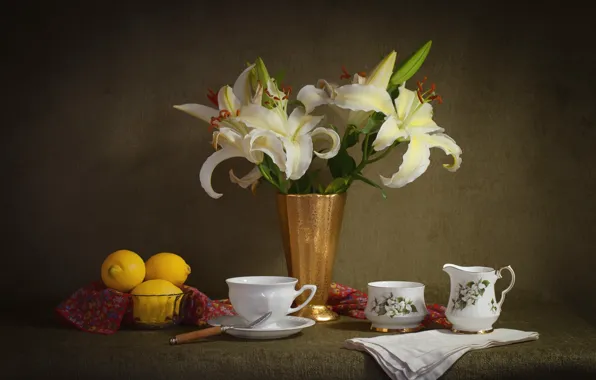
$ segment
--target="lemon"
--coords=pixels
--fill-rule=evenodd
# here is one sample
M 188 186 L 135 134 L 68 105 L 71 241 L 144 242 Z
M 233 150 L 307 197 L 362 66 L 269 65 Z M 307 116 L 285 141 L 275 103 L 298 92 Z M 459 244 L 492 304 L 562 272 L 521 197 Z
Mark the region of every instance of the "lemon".
M 169 281 L 161 279 L 154 279 L 145 281 L 136 286 L 131 292 L 131 294 L 139 296 L 157 296 L 162 295 L 181 294 L 182 290 L 178 287 Z
M 101 276 L 103 283 L 108 287 L 123 292 L 127 292 L 143 282 L 146 272 L 144 261 L 138 254 L 129 250 L 118 250 L 107 256 L 102 265 L 101 270 Z
M 133 300 L 133 318 L 140 323 L 154 325 L 168 323 L 173 319 L 175 315 L 178 315 L 181 301 L 182 290 L 170 282 L 162 279 L 144 281 L 132 290 Z
M 169 281 L 177 286 L 182 286 L 191 272 L 190 266 L 186 263 L 184 259 L 178 255 L 173 253 L 162 252 L 152 256 L 145 262 L 146 272 L 145 280 L 149 280 L 160 279 Z

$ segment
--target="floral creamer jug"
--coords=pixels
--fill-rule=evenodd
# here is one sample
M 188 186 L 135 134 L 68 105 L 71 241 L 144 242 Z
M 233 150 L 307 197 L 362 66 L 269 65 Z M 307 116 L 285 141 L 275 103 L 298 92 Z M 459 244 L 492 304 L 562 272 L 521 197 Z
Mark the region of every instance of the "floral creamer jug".
M 452 331 L 457 333 L 480 334 L 493 332 L 493 325 L 499 317 L 506 293 L 513 288 L 515 281 L 515 274 L 512 268 L 508 266 L 496 270 L 489 267 L 475 266 L 465 267 L 452 264 L 445 264 L 442 269 L 449 274 L 451 283 L 449 300 L 446 312 L 446 317 L 452 325 Z M 502 291 L 500 299 L 496 300 L 494 283 L 501 278 L 503 269 L 511 272 L 511 281 L 509 286 Z

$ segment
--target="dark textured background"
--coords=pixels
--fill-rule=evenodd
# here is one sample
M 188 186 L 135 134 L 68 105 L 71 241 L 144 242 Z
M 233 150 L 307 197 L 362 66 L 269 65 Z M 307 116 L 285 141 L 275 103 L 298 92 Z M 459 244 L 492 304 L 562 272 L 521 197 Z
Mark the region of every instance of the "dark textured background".
M 225 278 L 238 275 L 284 275 L 285 269 L 272 188 L 261 186 L 256 197 L 228 182 L 228 169 L 248 170 L 251 166 L 239 159 L 218 167 L 213 184 L 225 197 L 213 201 L 200 187 L 197 176 L 201 164 L 211 152 L 208 126 L 172 108 L 173 104 L 191 102 L 206 103 L 205 90 L 232 83 L 247 60 L 263 57 L 271 71 L 286 70 L 286 79 L 295 89 L 321 78 L 337 79 L 342 64 L 352 71 L 372 69 L 381 56 L 395 48 L 404 58 L 429 38 L 434 42 L 429 58 L 415 79 L 426 75 L 436 83 L 446 103 L 436 108 L 435 119 L 464 149 L 462 169 L 453 175 L 440 167 L 445 157 L 439 150 L 432 155 L 433 165 L 420 179 L 402 189 L 390 190 L 385 201 L 376 190 L 359 183 L 350 190 L 334 279 L 363 289 L 368 281 L 384 279 L 418 280 L 428 284 L 429 301 L 443 302 L 449 279 L 440 269 L 446 261 L 464 265 L 513 266 L 519 279 L 510 297 L 535 296 L 547 301 L 563 295 L 566 302 L 593 299 L 595 215 L 594 210 L 595 64 L 592 23 L 587 10 L 568 2 L 548 8 L 515 2 L 403 2 L 300 1 L 267 3 L 175 2 L 167 5 L 103 2 L 81 5 L 25 5 L 4 12 L 6 77 L 3 152 L 4 186 L 9 195 L 2 198 L 5 222 L 3 276 L 15 297 L 35 294 L 42 299 L 57 300 L 98 277 L 101 261 L 112 251 L 126 247 L 146 257 L 161 251 L 179 252 L 194 269 L 188 282 L 214 297 L 226 296 Z M 402 150 L 366 172 L 371 178 L 392 173 L 399 165 Z

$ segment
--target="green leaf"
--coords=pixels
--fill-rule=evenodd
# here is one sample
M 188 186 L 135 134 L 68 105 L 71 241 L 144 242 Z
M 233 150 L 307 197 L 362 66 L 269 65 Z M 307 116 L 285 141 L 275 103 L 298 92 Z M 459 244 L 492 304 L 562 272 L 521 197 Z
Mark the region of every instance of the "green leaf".
M 480 296 L 483 296 L 484 292 L 485 294 L 485 289 L 480 289 L 479 292 Z
M 282 173 L 279 168 L 268 155 L 263 155 L 263 161 L 260 167 L 266 169 L 266 176 L 262 169 L 261 172 L 267 179 L 267 175 L 271 178 L 272 181 L 278 184 L 278 188 L 283 194 L 287 193 L 289 185 L 290 185 L 285 178 L 285 173 Z
M 291 106 L 299 106 L 305 108 L 304 104 L 298 100 L 294 100 L 296 99 L 292 100 L 288 100 L 288 105 Z
M 484 281 L 480 282 L 486 286 L 489 286 L 490 282 L 487 280 L 482 280 Z
M 388 198 L 387 197 L 385 192 L 383 188 L 378 184 L 358 173 L 357 173 L 353 175 L 353 179 L 359 180 L 363 182 L 380 190 L 384 199 Z
M 475 282 L 471 281 L 467 283 L 466 286 L 467 287 L 471 287 L 471 286 L 475 284 L 473 283 Z
M 345 177 L 352 173 L 356 167 L 356 162 L 350 155 L 347 151 L 345 147 L 342 147 L 336 156 L 328 160 L 327 164 L 333 177 L 334 178 Z
M 364 134 L 374 133 L 378 132 L 378 131 L 383 123 L 384 119 L 384 115 L 381 113 L 376 113 L 368 119 L 367 123 L 364 127 L 360 132 Z M 374 116 L 379 114 L 383 117 L 379 119 L 378 117 Z
M 289 193 L 296 194 L 301 194 L 310 193 L 311 182 L 309 176 L 307 175 L 303 175 L 302 177 L 297 180 L 292 181 L 292 184 L 290 188 Z
M 416 306 L 412 304 L 411 307 L 413 312 L 417 312 L 417 310 Z
M 360 137 L 360 133 L 356 126 L 352 125 L 348 125 L 344 134 L 344 136 L 342 140 L 342 144 L 345 148 L 349 148 L 352 147 L 358 143 Z
M 426 58 L 429 53 L 432 43 L 430 40 L 409 57 L 406 61 L 401 64 L 391 78 L 390 83 L 393 85 L 398 86 L 400 85 L 412 77 L 419 69 L 424 62 Z
M 336 178 L 329 184 L 325 190 L 324 194 L 334 194 L 344 192 L 346 191 L 349 183 L 349 180 L 345 178 L 341 177 L 340 178 Z
M 368 136 L 368 139 L 364 139 L 361 145 L 361 149 L 364 154 L 365 146 L 368 157 L 372 154 L 377 153 L 373 150 L 372 145 L 375 140 L 377 136 L 377 133 L 373 133 Z
M 404 299 L 403 297 L 397 297 L 397 302 L 401 302 L 405 300 Z

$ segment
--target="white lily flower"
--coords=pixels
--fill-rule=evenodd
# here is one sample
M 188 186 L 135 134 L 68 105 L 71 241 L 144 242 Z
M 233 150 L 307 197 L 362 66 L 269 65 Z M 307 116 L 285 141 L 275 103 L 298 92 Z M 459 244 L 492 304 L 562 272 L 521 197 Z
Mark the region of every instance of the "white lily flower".
M 334 157 L 340 149 L 340 137 L 334 130 L 322 127 L 315 128 L 324 117 L 308 115 L 302 107 L 296 107 L 288 117 L 287 112 L 287 96 L 277 88 L 274 80 L 270 80 L 267 87 L 268 97 L 274 100 L 275 104 L 273 108 L 269 108 L 254 104 L 249 105 L 243 109 L 237 119 L 248 126 L 257 130 L 273 133 L 278 137 L 283 145 L 283 150 L 274 153 L 279 157 L 285 155 L 286 160 L 284 165 L 278 165 L 285 173 L 287 179 L 297 180 L 304 175 L 311 163 L 313 152 L 320 158 L 327 159 Z M 313 140 L 319 139 L 328 141 L 331 146 L 328 152 L 319 152 L 313 150 Z
M 185 112 L 214 126 L 221 125 L 232 129 L 244 135 L 248 133 L 247 127 L 235 120 L 242 106 L 248 105 L 252 102 L 249 78 L 250 72 L 255 66 L 251 65 L 244 70 L 239 76 L 235 82 L 233 88 L 227 85 L 222 87 L 217 93 L 217 97 L 211 99 L 219 108 L 215 108 L 199 104 L 190 104 L 174 105 L 174 108 Z
M 231 128 L 221 127 L 218 131 L 214 132 L 214 146 L 219 145 L 221 148 L 208 157 L 201 168 L 199 177 L 201 185 L 208 195 L 215 199 L 220 198 L 223 194 L 218 193 L 213 190 L 211 182 L 212 175 L 215 167 L 225 160 L 236 157 L 242 157 L 257 165 L 263 161 L 263 154 L 268 154 L 276 165 L 283 165 L 285 160 L 283 153 L 282 145 L 275 135 L 267 131 L 263 131 L 253 130 L 244 136 Z M 244 177 L 239 179 L 230 171 L 230 176 L 232 183 L 237 183 L 244 188 L 256 183 L 261 176 L 260 172 L 257 173 L 259 167 L 255 167 Z
M 324 80 L 319 80 L 317 86 L 310 85 L 303 87 L 296 97 L 305 107 L 308 114 L 317 107 L 326 104 L 335 104 L 335 100 L 338 94 L 335 90 L 339 87 Z M 387 89 L 395 64 L 397 53 L 393 50 L 375 67 L 368 77 L 363 73 L 357 73 L 353 75 L 352 84 L 357 84 L 363 86 L 373 86 L 383 90 Z M 360 128 L 364 127 L 365 124 L 372 111 L 355 110 L 351 109 L 346 118 L 348 123 Z M 340 92 L 339 97 L 340 104 L 345 100 L 341 97 L 350 95 Z M 344 74 L 342 78 L 351 76 L 344 70 Z
M 408 149 L 404 156 L 398 171 L 389 178 L 381 176 L 381 180 L 385 186 L 393 188 L 400 188 L 412 182 L 425 172 L 430 164 L 430 148 L 440 148 L 447 154 L 453 156 L 454 160 L 453 164 L 443 164 L 446 169 L 453 172 L 459 169 L 462 161 L 460 157 L 462 150 L 448 135 L 441 133 L 445 131 L 432 120 L 433 111 L 430 101 L 441 98 L 434 94 L 434 87 L 429 91 L 423 93 L 419 82 L 419 91 L 415 92 L 405 88 L 405 84 L 400 87 L 398 97 L 393 102 L 388 92 L 380 87 L 357 84 L 346 85 L 337 89 L 334 104 L 340 107 L 356 111 L 375 111 L 384 113 L 386 117 L 372 146 L 377 152 L 392 145 L 396 140 L 403 141 L 409 141 Z
M 251 130 L 237 118 L 243 106 L 255 103 L 260 103 L 262 94 L 262 88 L 258 88 L 255 94 L 252 98 L 249 80 L 249 73 L 255 65 L 251 65 L 241 73 L 235 82 L 233 88 L 229 86 L 224 86 L 219 90 L 216 102 L 218 109 L 198 104 L 191 104 L 175 105 L 174 108 L 183 111 L 208 123 L 219 130 L 213 134 L 213 144 L 216 150 L 218 145 L 222 148 L 213 153 L 204 163 L 200 172 L 201 185 L 210 196 L 217 199 L 223 195 L 214 191 L 211 184 L 212 173 L 217 165 L 228 158 L 242 157 L 257 165 L 263 161 L 263 153 L 268 154 L 278 166 L 283 167 L 285 159 L 281 145 L 276 136 L 265 131 Z M 230 180 L 244 188 L 256 184 L 262 175 L 256 165 L 246 176 L 239 178 L 230 170 Z

